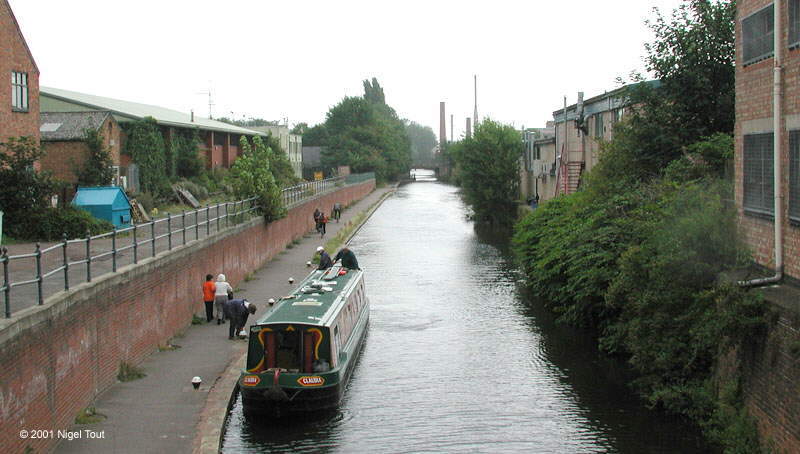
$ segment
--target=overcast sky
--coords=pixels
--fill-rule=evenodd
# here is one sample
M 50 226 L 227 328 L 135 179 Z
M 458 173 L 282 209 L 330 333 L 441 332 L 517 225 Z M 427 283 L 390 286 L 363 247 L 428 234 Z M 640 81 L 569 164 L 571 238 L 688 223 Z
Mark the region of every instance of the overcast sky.
M 345 95 L 362 95 L 362 79 L 376 77 L 385 89 L 387 101 L 401 116 L 432 127 L 438 133 L 439 101 L 447 102 L 447 117 L 455 115 L 455 136 L 462 134 L 465 119 L 473 110 L 473 73 L 478 75 L 478 115 L 525 127 L 541 127 L 563 103 L 564 94 L 574 104 L 578 90 L 590 97 L 616 87 L 615 79 L 642 67 L 643 45 L 653 37 L 643 22 L 652 16 L 653 6 L 670 13 L 681 0 L 653 0 L 469 1 L 374 1 L 140 0 L 129 2 L 90 0 L 9 0 L 41 72 L 41 85 L 157 105 L 207 116 L 209 86 L 212 93 L 214 116 L 255 117 L 276 120 L 287 117 L 291 125 L 303 121 L 313 125 L 324 120 L 325 112 Z

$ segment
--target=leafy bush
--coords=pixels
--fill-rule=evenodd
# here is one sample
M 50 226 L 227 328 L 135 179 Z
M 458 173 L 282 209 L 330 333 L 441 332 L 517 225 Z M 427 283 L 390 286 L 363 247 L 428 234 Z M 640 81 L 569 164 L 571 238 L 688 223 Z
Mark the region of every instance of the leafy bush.
M 106 186 L 110 184 L 114 175 L 112 168 L 113 164 L 111 157 L 110 150 L 104 146 L 104 136 L 98 130 L 90 129 L 86 129 L 84 141 L 88 149 L 88 154 L 85 161 L 81 167 L 74 170 L 77 177 L 77 182 L 79 186 Z
M 209 196 L 209 191 L 204 186 L 200 185 L 188 180 L 181 180 L 177 185 L 188 191 L 199 201 L 207 199 Z
M 173 150 L 172 153 L 175 157 L 176 161 L 176 170 L 175 174 L 180 177 L 187 178 L 195 177 L 201 174 L 204 170 L 205 166 L 204 162 L 198 154 L 196 149 L 199 143 L 199 139 L 197 131 L 192 131 L 189 133 L 176 133 L 172 138 L 171 146 Z
M 279 219 L 285 215 L 286 210 L 282 202 L 281 193 L 270 170 L 270 156 L 272 152 L 256 135 L 251 146 L 243 136 L 240 140 L 240 145 L 243 155 L 236 160 L 229 173 L 227 181 L 231 186 L 236 197 L 242 199 L 257 197 L 259 206 L 266 221 L 270 222 Z
M 70 206 L 65 208 L 48 208 L 31 212 L 23 218 L 14 223 L 13 237 L 19 239 L 49 241 L 62 240 L 65 233 L 69 239 L 82 238 L 88 234 L 95 235 L 112 230 L 113 226 L 110 222 L 93 217 L 89 212 L 75 207 Z
M 37 143 L 30 137 L 10 138 L 4 143 L 0 142 L 0 198 L 0 208 L 5 214 L 5 229 L 8 234 L 14 236 L 24 232 L 24 228 L 17 229 L 15 223 L 24 218 L 28 213 L 47 208 L 49 204 L 49 197 L 54 193 L 55 185 L 49 173 L 34 171 L 34 164 L 43 157 L 44 153 Z
M 122 124 L 127 134 L 124 152 L 132 157 L 132 161 L 140 167 L 140 185 L 142 191 L 151 193 L 157 197 L 167 196 L 171 191 L 169 183 L 169 176 L 172 169 L 172 163 L 168 161 L 168 152 L 158 125 L 152 117 L 133 122 L 127 122 Z
M 152 194 L 147 192 L 137 193 L 134 197 L 136 201 L 140 203 L 148 214 L 156 205 L 156 201 Z

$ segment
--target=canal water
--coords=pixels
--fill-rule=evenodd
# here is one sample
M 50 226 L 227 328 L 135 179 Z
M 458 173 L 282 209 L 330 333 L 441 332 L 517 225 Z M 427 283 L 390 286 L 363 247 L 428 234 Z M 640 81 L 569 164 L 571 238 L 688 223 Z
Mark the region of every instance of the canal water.
M 238 401 L 229 418 L 223 452 L 442 453 L 506 452 L 547 453 L 615 452 L 624 453 L 709 453 L 697 431 L 682 423 L 645 409 L 624 384 L 624 370 L 597 354 L 593 342 L 582 332 L 554 324 L 552 317 L 518 288 L 520 277 L 507 254 L 503 241 L 476 232 L 455 187 L 435 182 L 417 182 L 403 187 L 380 207 L 350 243 L 366 275 L 367 293 L 371 302 L 371 317 L 366 343 L 338 413 L 302 423 L 275 424 L 245 419 Z

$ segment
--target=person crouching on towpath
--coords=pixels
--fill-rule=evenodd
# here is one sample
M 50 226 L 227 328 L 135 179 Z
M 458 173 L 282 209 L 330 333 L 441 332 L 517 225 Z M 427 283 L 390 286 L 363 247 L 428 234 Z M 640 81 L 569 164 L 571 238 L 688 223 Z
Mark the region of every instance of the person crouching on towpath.
M 250 314 L 254 314 L 256 311 L 256 306 L 245 299 L 233 299 L 224 302 L 225 315 L 230 320 L 229 325 L 229 340 L 232 340 L 239 332 L 243 330 Z
M 217 321 L 217 325 L 224 323 L 225 319 L 224 308 L 224 303 L 229 300 L 229 294 L 233 295 L 233 290 L 229 283 L 226 282 L 226 276 L 220 273 L 217 277 L 214 302 L 215 302 Z

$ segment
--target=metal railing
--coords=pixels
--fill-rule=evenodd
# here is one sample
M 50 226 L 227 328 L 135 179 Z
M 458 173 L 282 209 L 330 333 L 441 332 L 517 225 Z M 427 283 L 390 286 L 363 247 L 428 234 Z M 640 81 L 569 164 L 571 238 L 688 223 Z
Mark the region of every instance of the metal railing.
M 71 240 L 64 237 L 63 241 L 44 247 L 36 242 L 35 251 L 27 254 L 9 255 L 7 248 L 0 249 L 0 263 L 2 267 L 2 284 L 0 290 L 3 294 L 5 318 L 10 318 L 13 312 L 31 305 L 33 299 L 42 306 L 45 298 L 62 291 L 68 291 L 73 283 L 91 282 L 93 278 L 117 271 L 119 267 L 138 263 L 142 260 L 222 231 L 249 219 L 258 208 L 255 197 L 235 202 L 225 202 L 175 214 L 167 214 L 162 218 L 93 236 Z M 337 177 L 328 179 L 303 183 L 282 190 L 282 200 L 287 210 L 309 199 L 345 185 L 345 177 Z M 12 311 L 12 289 L 18 289 L 20 299 Z M 12 270 L 13 263 L 20 265 Z

